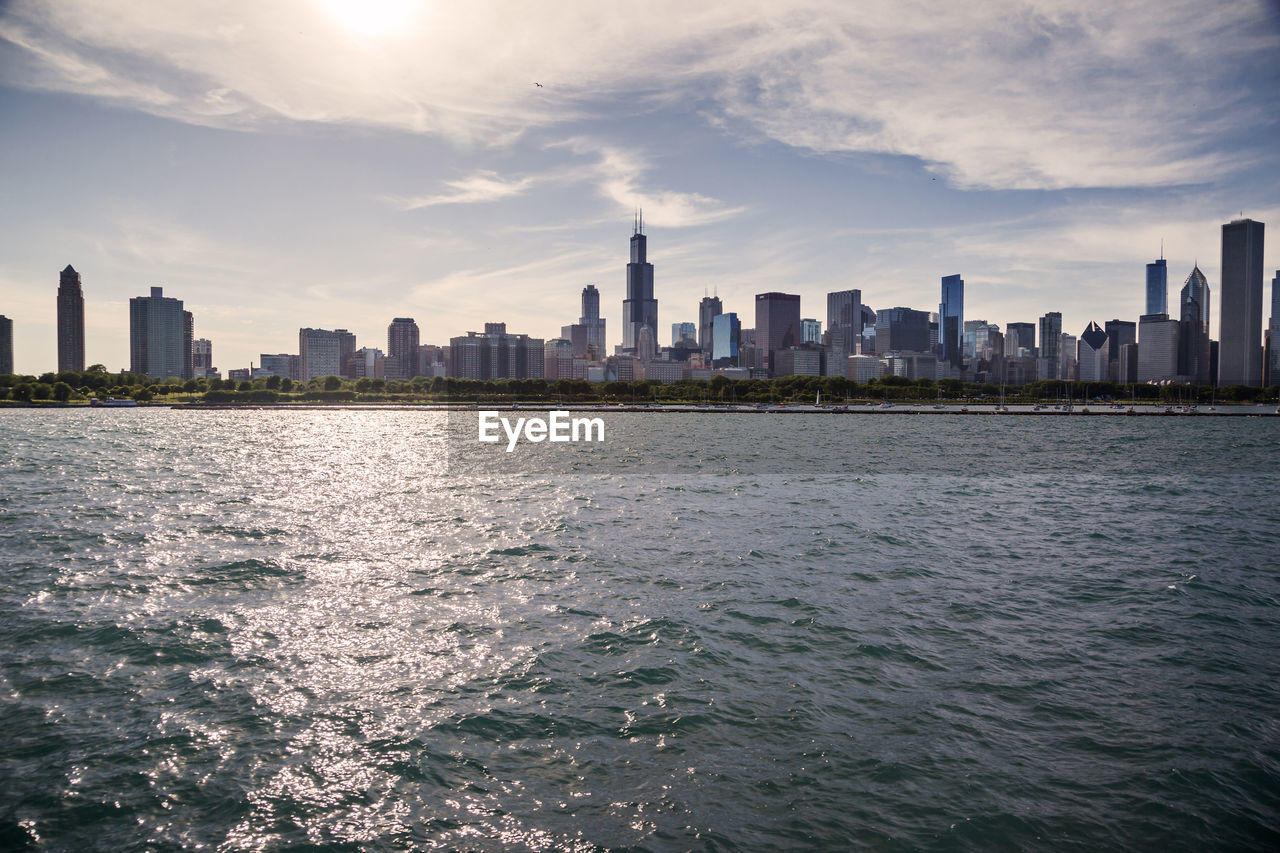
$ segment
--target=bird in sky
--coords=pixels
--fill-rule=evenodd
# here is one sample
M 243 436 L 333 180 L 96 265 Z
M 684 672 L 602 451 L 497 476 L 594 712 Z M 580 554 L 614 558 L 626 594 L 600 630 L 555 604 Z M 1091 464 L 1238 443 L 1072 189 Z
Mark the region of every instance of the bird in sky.
M 532 83 L 537 87 L 542 88 L 544 87 L 543 84 L 536 82 Z

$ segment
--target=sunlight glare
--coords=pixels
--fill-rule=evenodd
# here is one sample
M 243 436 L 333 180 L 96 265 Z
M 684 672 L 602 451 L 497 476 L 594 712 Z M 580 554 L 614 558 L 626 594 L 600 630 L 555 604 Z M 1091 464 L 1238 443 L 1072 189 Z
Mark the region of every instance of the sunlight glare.
M 408 24 L 421 4 L 419 0 L 322 0 L 322 4 L 332 19 L 349 31 L 368 36 L 385 36 L 394 34 Z

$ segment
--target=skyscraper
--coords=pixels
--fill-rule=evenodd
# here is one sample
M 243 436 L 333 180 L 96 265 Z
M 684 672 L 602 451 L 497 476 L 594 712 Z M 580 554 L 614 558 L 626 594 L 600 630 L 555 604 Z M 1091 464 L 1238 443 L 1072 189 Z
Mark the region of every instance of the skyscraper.
M 1167 267 L 1165 259 L 1162 257 L 1146 266 L 1146 315 L 1168 314 L 1167 303 Z
M 1178 376 L 1179 323 L 1164 314 L 1142 315 L 1139 321 L 1139 326 L 1137 382 L 1159 382 L 1176 380 Z
M 0 314 L 0 375 L 13 374 L 13 325 L 12 320 Z
M 800 295 L 771 292 L 756 295 L 756 346 L 761 352 L 763 369 L 773 371 L 773 353 L 778 350 L 799 345 L 801 341 L 800 316 Z
M 816 345 L 821 343 L 821 321 L 813 318 L 803 318 L 801 321 L 801 344 L 812 344 Z
M 1036 329 L 1035 324 L 1026 322 L 1015 322 L 1006 324 L 1005 339 L 1005 354 L 1009 357 L 1018 357 L 1020 349 L 1025 350 L 1027 354 L 1034 355 Z
M 70 264 L 61 272 L 57 298 L 57 325 L 58 371 L 84 371 L 85 360 L 84 300 L 80 274 Z
M 718 296 L 704 296 L 699 307 L 699 316 L 698 339 L 699 348 L 708 353 L 713 352 L 713 321 L 715 317 L 723 313 L 722 303 Z
M 1108 340 L 1108 371 L 1107 378 L 1111 381 L 1125 382 L 1129 380 L 1123 379 L 1120 369 L 1121 350 L 1125 345 L 1137 343 L 1137 326 L 1135 322 L 1114 319 L 1105 323 L 1105 329 Z
M 959 274 L 942 277 L 941 282 L 941 302 L 939 306 L 939 338 L 942 358 L 956 367 L 962 366 L 962 351 L 961 346 L 963 326 L 963 307 L 964 285 L 963 280 Z
M 876 329 L 876 353 L 881 356 L 900 353 L 924 353 L 929 351 L 930 320 L 928 312 L 902 307 L 877 310 Z
M 827 293 L 827 341 L 828 347 L 827 374 L 831 376 L 845 376 L 847 372 L 847 358 L 860 352 L 863 327 L 861 292 L 857 289 Z
M 1078 340 L 1077 353 L 1079 381 L 1108 381 L 1108 342 L 1106 332 L 1095 323 L 1091 321 Z
M 642 218 L 638 218 L 634 226 L 635 230 L 630 241 L 630 260 L 626 268 L 626 297 L 623 303 L 623 350 L 634 354 L 639 344 L 639 332 L 642 327 L 650 328 L 654 341 L 657 341 L 658 303 L 654 296 L 654 266 L 647 262 L 647 240 L 643 232 Z
M 1222 246 L 1219 351 L 1219 385 L 1260 385 L 1262 378 L 1261 351 L 1263 258 L 1264 224 L 1247 218 L 1233 221 L 1222 226 Z
M 1280 384 L 1280 270 L 1277 270 L 1272 282 L 1271 303 L 1271 309 L 1267 339 L 1268 363 L 1268 376 L 1265 384 L 1275 386 Z
M 409 379 L 416 375 L 417 359 L 417 352 L 419 344 L 419 328 L 413 318 L 395 318 L 388 327 L 387 340 L 387 356 L 395 360 L 393 371 L 396 375 L 392 378 Z
M 149 297 L 130 298 L 130 372 L 146 375 L 155 379 L 191 378 L 191 335 L 193 320 L 189 312 L 184 312 L 182 300 L 163 296 L 162 287 L 151 287 Z
M 741 337 L 741 329 L 740 322 L 735 312 L 717 314 L 712 320 L 712 351 L 713 367 L 739 367 L 739 352 Z
M 1178 373 L 1189 382 L 1203 385 L 1211 383 L 1209 366 L 1210 348 L 1209 323 L 1210 291 L 1205 277 L 1197 265 L 1187 278 L 1180 295 L 1181 308 L 1179 338 Z
M 606 320 L 600 316 L 600 299 L 598 291 L 594 284 L 589 284 L 582 290 L 581 301 L 581 313 L 579 324 L 585 327 L 585 356 L 596 362 L 604 357 L 606 345 Z
M 299 366 L 302 382 L 316 377 L 337 376 L 345 376 L 348 360 L 354 355 L 356 348 L 356 336 L 345 329 L 330 330 L 307 328 L 301 328 L 299 332 Z
M 212 345 L 210 340 L 201 338 L 192 340 L 192 378 L 201 378 L 210 376 L 214 367 L 212 360 Z
M 1039 344 L 1037 368 L 1037 374 L 1040 379 L 1047 379 L 1054 380 L 1060 378 L 1060 347 L 1062 316 L 1060 312 L 1048 312 L 1039 319 Z

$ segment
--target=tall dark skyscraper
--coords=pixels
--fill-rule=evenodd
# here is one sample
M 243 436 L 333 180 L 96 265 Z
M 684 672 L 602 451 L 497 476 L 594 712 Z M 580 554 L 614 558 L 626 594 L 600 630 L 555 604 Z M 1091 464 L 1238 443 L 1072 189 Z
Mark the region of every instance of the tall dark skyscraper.
M 1210 346 L 1210 292 L 1207 280 L 1197 265 L 1188 276 L 1180 294 L 1180 313 L 1178 374 L 1194 384 L 1209 384 L 1211 380 L 1209 368 Z
M 1165 259 L 1162 257 L 1146 266 L 1146 309 L 1145 314 L 1168 314 L 1167 297 L 1167 265 Z
M 800 345 L 801 341 L 800 314 L 800 295 L 771 292 L 756 295 L 756 346 L 761 352 L 763 369 L 773 371 L 773 354 L 778 350 Z
M 1062 316 L 1060 312 L 1048 312 L 1039 319 L 1039 344 L 1037 370 L 1039 379 L 1056 380 L 1060 378 L 1061 354 Z
M 1262 380 L 1261 345 L 1263 291 L 1263 255 L 1264 223 L 1242 218 L 1222 226 L 1222 250 L 1220 304 L 1219 385 L 1259 385 Z
M 143 374 L 156 379 L 191 378 L 191 336 L 193 322 L 190 313 L 183 310 L 183 301 L 163 296 L 162 287 L 151 287 L 151 296 L 130 298 L 130 372 Z
M 600 294 L 594 284 L 588 284 L 581 292 L 581 315 L 578 323 L 585 328 L 585 355 L 594 362 L 604 358 L 606 347 L 606 320 L 600 316 Z M 656 322 L 656 302 L 655 304 L 655 324 Z
M 827 339 L 828 345 L 827 376 L 846 376 L 848 356 L 859 354 L 863 328 L 861 291 L 855 289 L 827 293 Z
M 710 354 L 713 349 L 713 322 L 715 317 L 723 313 L 722 303 L 718 296 L 704 296 L 699 306 L 698 343 L 700 349 Z
M 957 274 L 941 278 L 941 302 L 939 306 L 939 338 L 942 358 L 956 367 L 962 366 L 963 299 L 964 293 L 964 280 Z
M 639 344 L 641 327 L 650 327 L 653 340 L 657 341 L 658 303 L 654 296 L 654 274 L 653 265 L 647 262 L 647 242 L 643 230 L 642 218 L 638 218 L 634 226 L 635 230 L 630 241 L 630 261 L 626 268 L 626 297 L 623 303 L 623 349 L 634 354 Z
M 387 356 L 397 359 L 396 371 L 399 378 L 408 379 L 416 375 L 418 346 L 420 333 L 419 328 L 413 318 L 394 318 L 388 329 Z
M 83 371 L 85 367 L 84 301 L 80 274 L 70 264 L 61 272 L 57 298 L 57 323 L 58 371 Z
M 13 373 L 13 324 L 10 318 L 0 315 L 0 375 Z

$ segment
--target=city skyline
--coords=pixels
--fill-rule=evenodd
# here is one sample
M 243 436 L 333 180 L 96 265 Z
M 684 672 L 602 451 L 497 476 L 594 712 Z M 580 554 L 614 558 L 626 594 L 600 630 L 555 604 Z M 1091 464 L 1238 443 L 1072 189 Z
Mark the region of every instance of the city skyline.
M 574 318 L 573 294 L 594 283 L 614 338 L 622 339 L 625 272 L 617 247 L 635 207 L 644 207 L 661 333 L 674 322 L 700 322 L 699 302 L 708 292 L 746 318 L 755 293 L 794 292 L 818 319 L 825 294 L 857 288 L 873 308 L 937 306 L 939 276 L 961 273 L 965 282 L 965 315 L 1002 326 L 1058 311 L 1071 334 L 1114 317 L 1137 321 L 1145 306 L 1145 265 L 1162 252 L 1175 282 L 1199 266 L 1218 300 L 1221 224 L 1239 218 L 1280 222 L 1280 95 L 1268 84 L 1280 71 L 1280 31 L 1274 6 L 1246 4 L 1207 11 L 1192 3 L 1122 10 L 1087 3 L 1068 8 L 990 5 L 978 13 L 947 8 L 771 3 L 692 16 L 678 5 L 608 10 L 590 5 L 551 16 L 492 4 L 459 9 L 405 3 L 378 22 L 318 3 L 284 4 L 275 13 L 234 3 L 204 11 L 136 4 L 12 3 L 0 15 L 5 201 L 0 214 L 11 244 L 0 264 L 0 313 L 14 320 L 15 370 L 40 373 L 57 366 L 53 273 L 70 263 L 84 278 L 86 363 L 128 364 L 128 300 L 156 285 L 185 299 L 222 370 L 255 362 L 261 352 L 288 352 L 299 327 L 350 328 L 363 341 L 378 341 L 392 317 L 415 316 L 424 341 L 439 342 L 495 318 L 548 340 Z M 1263 259 L 1267 280 L 1280 263 L 1274 240 Z

